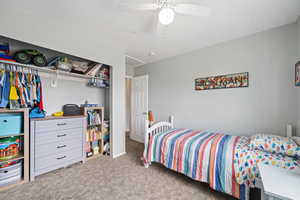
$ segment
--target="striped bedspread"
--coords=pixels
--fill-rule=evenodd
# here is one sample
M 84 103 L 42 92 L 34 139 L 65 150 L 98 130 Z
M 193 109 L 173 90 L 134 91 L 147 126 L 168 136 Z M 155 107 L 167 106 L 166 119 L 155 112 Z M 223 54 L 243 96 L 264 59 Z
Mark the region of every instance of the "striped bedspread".
M 187 129 L 173 129 L 166 132 L 155 135 L 149 138 L 148 148 L 146 148 L 147 152 L 144 152 L 144 159 L 149 165 L 152 162 L 157 162 L 162 164 L 168 168 L 181 173 L 195 180 L 208 183 L 212 189 L 226 193 L 240 199 L 247 199 L 248 188 L 243 185 L 239 185 L 236 181 L 234 167 L 234 153 L 236 145 L 240 142 L 241 137 L 228 135 L 207 131 L 202 131 Z

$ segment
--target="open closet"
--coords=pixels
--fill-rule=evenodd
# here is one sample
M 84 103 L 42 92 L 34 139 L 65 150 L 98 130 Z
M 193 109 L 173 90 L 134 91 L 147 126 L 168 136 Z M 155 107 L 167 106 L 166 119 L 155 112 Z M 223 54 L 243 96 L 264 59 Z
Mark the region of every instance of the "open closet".
M 111 66 L 44 48 L 0 36 L 0 166 L 0 190 L 18 184 L 33 180 L 35 176 L 81 161 L 84 163 L 90 159 L 110 155 L 111 140 L 110 123 L 110 103 L 112 81 L 110 76 Z

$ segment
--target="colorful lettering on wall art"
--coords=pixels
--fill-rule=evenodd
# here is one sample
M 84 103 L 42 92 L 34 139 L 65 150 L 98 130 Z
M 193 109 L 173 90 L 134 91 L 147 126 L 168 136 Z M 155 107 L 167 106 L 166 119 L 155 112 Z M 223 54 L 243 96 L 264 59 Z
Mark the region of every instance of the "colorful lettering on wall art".
M 201 90 L 218 89 L 233 88 L 248 87 L 249 85 L 249 73 L 247 72 L 242 72 L 244 73 L 240 73 L 225 75 L 215 76 L 203 78 L 199 78 L 195 79 L 195 90 Z

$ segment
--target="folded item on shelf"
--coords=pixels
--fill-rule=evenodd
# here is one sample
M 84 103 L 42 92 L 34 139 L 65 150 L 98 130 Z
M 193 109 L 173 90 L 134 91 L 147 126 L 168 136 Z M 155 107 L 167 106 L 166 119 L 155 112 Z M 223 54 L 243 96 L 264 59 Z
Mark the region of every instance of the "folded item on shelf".
M 95 77 L 95 76 L 100 69 L 102 65 L 103 64 L 96 64 L 90 68 L 86 73 L 86 75 L 93 77 Z

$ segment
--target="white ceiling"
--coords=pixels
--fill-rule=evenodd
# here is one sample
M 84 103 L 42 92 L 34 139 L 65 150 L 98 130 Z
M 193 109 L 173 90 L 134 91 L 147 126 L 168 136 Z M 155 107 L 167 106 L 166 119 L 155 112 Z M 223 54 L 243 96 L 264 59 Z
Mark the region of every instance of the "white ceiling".
M 55 0 L 47 1 L 33 0 L 22 1 L 16 0 L 1 2 L 1 13 L 0 17 L 6 14 L 13 15 L 25 21 L 26 19 L 44 21 L 46 24 L 51 21 L 52 26 L 50 26 L 48 31 L 54 31 L 53 26 L 55 26 L 55 32 L 59 37 L 59 32 L 70 29 L 70 34 L 75 31 L 82 33 L 82 38 L 93 36 L 108 38 L 124 47 L 127 55 L 138 59 L 140 63 L 149 63 L 170 57 L 182 54 L 211 45 L 241 37 L 283 25 L 295 22 L 300 13 L 300 0 L 198 0 L 197 2 L 210 7 L 212 11 L 211 17 L 198 17 L 182 16 L 176 15 L 174 23 L 166 27 L 159 27 L 159 32 L 151 32 L 150 30 L 152 25 L 150 23 L 154 16 L 152 12 L 139 12 L 120 9 L 119 2 L 131 2 L 134 0 Z M 153 2 L 153 0 L 140 0 L 137 2 Z M 179 0 L 182 2 L 189 2 L 192 0 Z M 156 55 L 149 56 L 150 52 L 154 52 Z M 40 26 L 37 22 L 35 29 Z

